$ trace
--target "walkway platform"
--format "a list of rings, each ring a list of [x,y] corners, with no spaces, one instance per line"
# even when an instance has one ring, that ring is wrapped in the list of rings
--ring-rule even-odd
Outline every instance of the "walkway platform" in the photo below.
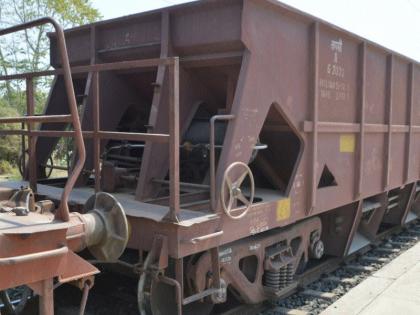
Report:
[[[119,193],[114,193],[112,194],[122,206],[127,216],[134,217],[139,217],[149,219],[158,222],[163,221],[169,211],[169,207],[146,203],[135,200],[133,194]],[[194,211],[186,209],[181,209],[178,217],[180,221],[178,225],[188,227],[194,224],[201,223],[218,218],[217,214],[198,211]],[[95,194],[93,188],[85,187],[77,187],[72,190],[69,197],[69,203],[84,205],[88,198]],[[48,199],[55,200],[60,200],[63,190],[62,188],[47,185],[37,184],[37,193],[44,196]],[[26,181],[0,181],[0,188],[16,190],[22,187],[28,187],[29,183]]]
[[[348,315],[392,315],[399,314],[409,315],[420,314],[420,243],[418,243],[376,272],[351,290],[320,314],[325,315],[335,315],[339,314]]]

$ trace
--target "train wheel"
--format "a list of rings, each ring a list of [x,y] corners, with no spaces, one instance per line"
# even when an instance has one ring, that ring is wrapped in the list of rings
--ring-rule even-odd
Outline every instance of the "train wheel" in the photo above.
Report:
[[[22,313],[29,299],[32,295],[32,291],[28,286],[23,286],[16,289],[12,289],[0,291],[0,298],[4,305],[4,310],[2,310],[2,314],[9,315],[18,315]],[[19,289],[20,292],[16,293]]]

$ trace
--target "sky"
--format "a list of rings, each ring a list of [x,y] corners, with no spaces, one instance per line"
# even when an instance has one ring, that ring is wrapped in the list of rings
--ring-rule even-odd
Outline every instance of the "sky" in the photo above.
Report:
[[[420,0],[281,0],[286,4],[313,15],[377,43],[416,60],[420,62]],[[101,12],[105,19],[113,18],[145,11],[176,4],[184,3],[190,1],[175,0],[92,0],[94,6]]]

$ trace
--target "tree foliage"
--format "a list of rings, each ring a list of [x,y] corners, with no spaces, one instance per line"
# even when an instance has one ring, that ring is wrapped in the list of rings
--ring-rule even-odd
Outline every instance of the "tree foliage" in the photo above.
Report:
[[[0,0],[0,28],[5,28],[47,16],[53,17],[65,28],[72,27],[96,21],[101,17],[99,11],[93,8],[90,0]],[[49,42],[47,33],[54,30],[48,24],[39,27],[0,37],[0,75],[8,75],[16,73],[43,71],[49,68]],[[5,116],[26,114],[25,82],[17,80],[0,83],[0,115]],[[42,112],[47,98],[51,78],[45,78],[35,81],[35,93],[36,109],[38,113]],[[5,159],[14,162],[17,158],[19,146],[9,142],[4,138],[0,138],[0,160]]]

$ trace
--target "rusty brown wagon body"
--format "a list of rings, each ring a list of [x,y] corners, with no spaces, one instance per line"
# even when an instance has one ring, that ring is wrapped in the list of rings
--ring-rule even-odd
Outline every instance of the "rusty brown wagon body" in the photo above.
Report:
[[[163,304],[180,313],[184,305],[192,305],[195,311],[208,312],[214,304],[226,302],[226,287],[241,302],[254,303],[283,294],[294,287],[294,274],[302,271],[309,260],[322,258],[323,254],[342,257],[374,241],[381,232],[392,227],[404,225],[418,216],[418,205],[420,102],[420,66],[416,62],[327,23],[271,0],[200,1],[83,26],[65,32],[75,100],[67,99],[69,73],[62,52],[66,50],[57,33],[51,34],[51,64],[56,70],[35,74],[11,75],[0,80],[26,78],[28,85],[28,113],[31,114],[32,78],[42,75],[55,75],[43,118],[26,119],[30,129],[18,133],[29,137],[30,154],[24,175],[39,199],[58,200],[64,195],[70,202],[70,210],[85,212],[82,206],[91,195],[102,190],[111,193],[124,211],[131,228],[126,249],[139,251],[139,260],[132,266],[140,270],[139,307],[141,312],[169,312]],[[76,188],[64,181],[47,179],[49,159],[60,137],[79,137],[77,154],[73,154],[70,168],[77,179]],[[27,182],[2,182],[5,199]],[[75,220],[66,213],[67,199],[63,199],[54,222]],[[61,229],[60,242],[64,244],[84,235],[66,231]],[[114,241],[125,246],[124,224],[117,220],[120,233]],[[86,145],[86,160],[83,171],[76,169],[84,160],[82,134]],[[56,272],[36,278],[43,282],[60,274]],[[79,105],[81,131],[78,127],[74,101]],[[26,274],[13,285],[32,283]],[[24,255],[41,250],[25,245]],[[1,243],[19,244],[8,239],[5,232],[1,237]],[[74,214],[79,220],[67,229],[79,226],[83,214]],[[68,247],[71,254],[87,244]],[[98,249],[90,244],[92,251],[104,258]],[[14,234],[24,234],[18,224]],[[93,239],[86,227],[85,237]],[[67,128],[72,120],[75,130]],[[174,302],[161,303],[163,298]],[[4,123],[16,120],[0,119]]]

